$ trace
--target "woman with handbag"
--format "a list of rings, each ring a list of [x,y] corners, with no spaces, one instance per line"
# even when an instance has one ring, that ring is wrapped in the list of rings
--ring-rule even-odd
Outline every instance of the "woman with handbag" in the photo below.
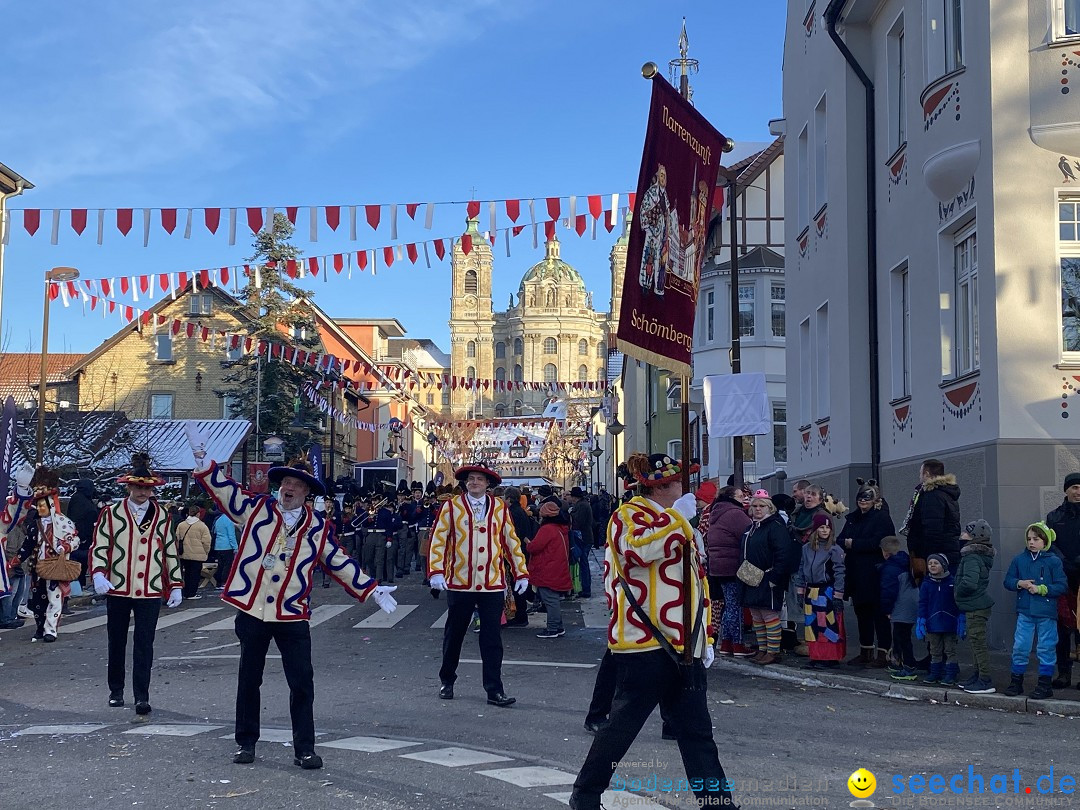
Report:
[[[758,652],[750,661],[764,665],[772,664],[780,659],[781,630],[780,616],[791,571],[791,536],[771,499],[758,496],[751,499],[749,511],[753,523],[743,536],[741,562],[735,576],[744,584],[742,605],[749,608],[758,645]]]
[[[59,476],[44,466],[37,468],[30,483],[31,500],[37,512],[26,517],[25,525],[26,535],[17,559],[29,561],[30,591],[28,606],[35,616],[36,630],[30,641],[55,642],[64,599],[70,594],[72,581],[78,579],[81,569],[80,563],[67,558],[70,553],[80,546],[74,523],[61,512],[58,497]]]

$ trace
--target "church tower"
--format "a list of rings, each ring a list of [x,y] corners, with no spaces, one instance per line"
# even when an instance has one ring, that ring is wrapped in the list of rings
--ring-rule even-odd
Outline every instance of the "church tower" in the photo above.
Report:
[[[492,278],[493,256],[489,240],[478,230],[478,218],[469,218],[463,238],[455,242],[452,251],[452,281],[450,326],[451,338],[451,376],[490,380],[494,377],[493,342],[494,318],[492,296]],[[451,415],[457,419],[489,417],[494,415],[490,390],[459,388],[451,391]],[[465,239],[471,240],[471,249],[466,255],[463,245]]]
[[[612,247],[609,256],[611,279],[611,295],[609,309],[609,328],[612,339],[617,334],[626,266],[629,235],[632,219],[632,214],[629,208],[624,219],[622,232]],[[609,341],[609,347],[614,348],[616,342],[613,339]]]

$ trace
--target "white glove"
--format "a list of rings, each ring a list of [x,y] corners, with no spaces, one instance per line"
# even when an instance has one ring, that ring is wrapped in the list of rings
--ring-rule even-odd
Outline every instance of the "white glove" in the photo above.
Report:
[[[398,604],[395,599],[390,594],[397,589],[397,586],[377,586],[373,592],[373,596],[380,609],[387,613],[392,613],[396,608]]]
[[[182,601],[182,589],[177,587],[172,589],[165,606],[169,608],[174,608],[180,605]]]
[[[520,595],[525,593],[529,586],[529,580],[526,578],[521,578],[516,580],[513,587],[514,592]]]
[[[440,574],[434,574],[429,579],[429,585],[431,589],[442,591],[448,589],[444,575]]]
[[[29,490],[31,481],[35,472],[35,468],[28,463],[24,462],[16,471],[14,476],[17,487],[22,491]]]
[[[389,549],[393,547],[393,542],[391,541],[387,541],[386,544],[385,543],[387,549]]]
[[[96,595],[105,595],[115,587],[105,575],[99,572],[93,573],[93,584]]]
[[[710,668],[715,659],[715,650],[711,645],[707,645],[704,652],[703,659],[702,657],[703,664],[706,669]]]
[[[195,470],[204,470],[209,467],[211,460],[206,453],[207,441],[206,437],[189,421],[185,421],[184,426],[184,430],[186,437],[195,459]]]
[[[691,493],[686,493],[673,503],[673,508],[688,520],[692,519],[697,514],[696,497]]]

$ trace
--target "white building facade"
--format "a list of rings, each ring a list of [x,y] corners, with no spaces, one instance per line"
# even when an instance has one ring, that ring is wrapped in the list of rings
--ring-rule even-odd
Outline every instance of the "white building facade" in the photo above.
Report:
[[[939,457],[960,482],[962,518],[989,520],[1000,550],[992,588],[996,589],[1009,559],[1022,547],[1022,529],[1061,501],[1064,474],[1080,469],[1080,205],[1080,37],[1076,36],[1080,0],[833,0],[790,0],[783,67],[785,131],[793,164],[786,178],[789,432],[788,476],[812,478],[851,502],[855,476],[879,476],[899,527],[922,459]],[[990,625],[998,642],[1011,630],[1012,603],[998,590],[1001,620]],[[874,89],[871,115],[867,115],[867,83]]]

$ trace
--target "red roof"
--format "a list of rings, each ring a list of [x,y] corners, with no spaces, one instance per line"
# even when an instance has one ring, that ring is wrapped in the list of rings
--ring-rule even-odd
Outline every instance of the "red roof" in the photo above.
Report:
[[[0,358],[0,405],[9,396],[14,397],[18,405],[24,402],[39,387],[40,353],[4,353]],[[69,381],[71,378],[68,372],[83,356],[82,354],[58,353],[50,353],[47,358],[47,384],[54,384]]]

